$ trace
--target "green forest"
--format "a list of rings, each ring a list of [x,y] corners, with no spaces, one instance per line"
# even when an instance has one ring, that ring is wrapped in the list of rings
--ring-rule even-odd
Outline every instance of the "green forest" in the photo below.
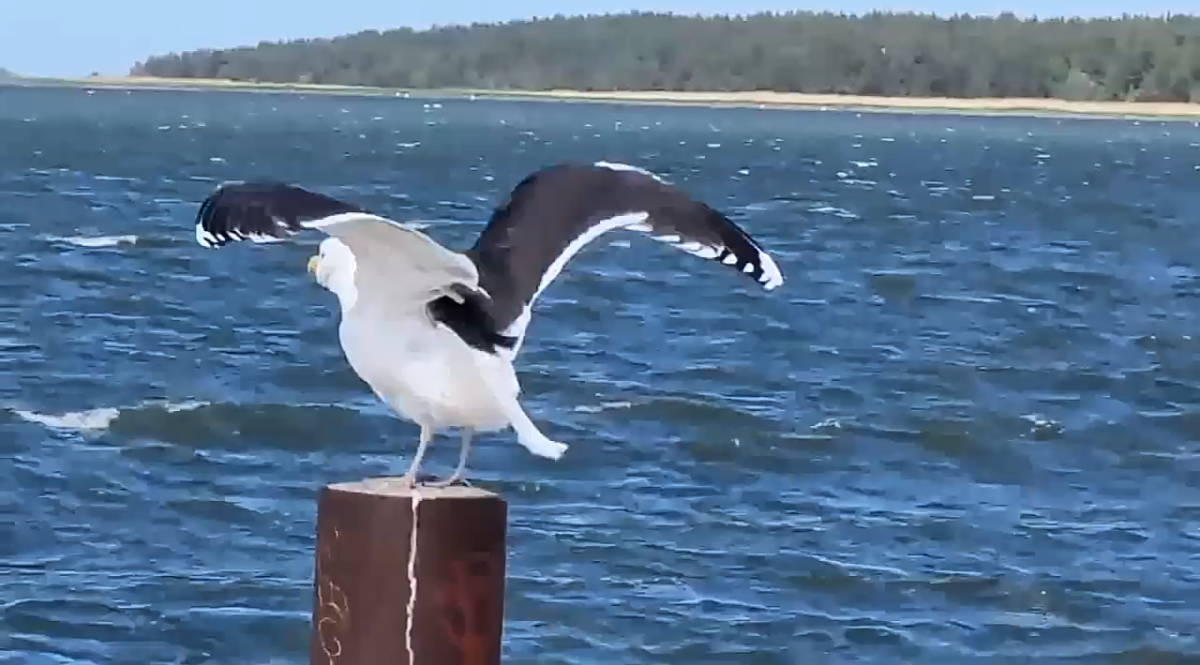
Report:
[[[799,12],[728,17],[697,17],[651,13],[551,18],[490,24],[365,32],[331,38],[262,43],[247,47],[156,55],[136,64],[129,73],[139,76],[234,79],[242,81],[360,85],[410,89],[466,88],[491,90],[678,91],[769,91],[887,96],[1022,97],[1088,100],[1200,102],[1200,18],[1186,16],[1024,20],[1011,15],[985,17],[882,13],[859,15]]]

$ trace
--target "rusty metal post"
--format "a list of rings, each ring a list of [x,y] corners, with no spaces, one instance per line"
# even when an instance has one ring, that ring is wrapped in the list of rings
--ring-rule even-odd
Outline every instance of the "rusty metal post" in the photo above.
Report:
[[[497,495],[477,488],[463,487],[406,489],[394,478],[377,478],[338,484],[322,487],[318,502],[316,567],[310,655],[312,665],[500,665],[505,586],[507,503]]]

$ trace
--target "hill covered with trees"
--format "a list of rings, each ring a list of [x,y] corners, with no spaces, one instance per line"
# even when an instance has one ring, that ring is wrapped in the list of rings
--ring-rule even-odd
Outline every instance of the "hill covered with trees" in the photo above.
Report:
[[[507,23],[365,32],[328,39],[306,39],[223,50],[205,50],[154,56],[133,66],[131,75],[182,78],[219,78],[260,82],[359,85],[415,89],[458,88],[518,90],[771,91],[893,96],[996,97],[1054,97],[1072,100],[1200,101],[1200,18],[1179,16],[1158,18],[1020,20],[1011,15],[984,17],[875,13],[859,16],[824,13],[795,13],[706,18],[650,13],[631,14],[551,18]]]

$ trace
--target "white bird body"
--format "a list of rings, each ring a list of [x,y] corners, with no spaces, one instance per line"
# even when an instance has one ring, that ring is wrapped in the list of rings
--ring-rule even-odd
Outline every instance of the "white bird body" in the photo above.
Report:
[[[389,300],[359,297],[359,257],[337,237],[326,238],[307,266],[319,284],[337,296],[341,317],[337,333],[348,363],[377,396],[401,416],[425,429],[459,428],[472,432],[494,432],[513,425],[521,444],[536,455],[558,460],[568,446],[551,440],[534,425],[518,403],[520,387],[511,355],[488,353],[464,344],[454,331],[436,321],[424,305],[431,299],[446,296],[461,302],[451,287],[478,288],[478,272],[462,255],[446,251],[419,230],[381,218],[353,213],[337,216],[338,223],[366,223],[388,232],[395,265],[389,275]],[[431,245],[441,251],[428,253]],[[386,320],[387,326],[375,325]]]
[[[339,338],[350,366],[372,389],[378,397],[407,419],[417,424],[432,423],[439,428],[465,428],[478,432],[496,432],[513,424],[519,443],[534,454],[552,459],[560,458],[568,446],[553,441],[532,424],[519,404],[520,385],[514,366],[508,358],[479,351],[460,343],[455,333],[444,327],[431,327],[423,314],[415,313],[411,317],[395,320],[396,326],[383,331],[359,325],[352,319],[343,318],[339,326]],[[383,357],[366,349],[385,349]]]
[[[350,365],[381,399],[415,423],[433,423],[454,427],[469,427],[477,431],[494,431],[507,427],[509,419],[496,396],[488,390],[489,383],[498,383],[505,386],[507,394],[515,396],[519,390],[512,364],[500,362],[485,366],[476,359],[480,354],[461,344],[453,344],[454,333],[439,327],[432,327],[414,317],[410,320],[395,321],[398,325],[383,332],[359,324],[351,319],[344,319],[339,326],[339,337]],[[493,382],[484,378],[484,374],[494,375]],[[383,349],[382,358],[379,351],[371,352],[370,348]]]
[[[473,434],[513,428],[519,443],[535,455],[558,460],[568,447],[547,437],[519,405],[520,385],[513,363],[520,350],[535,301],[575,254],[602,234],[617,229],[640,231],[692,254],[735,268],[770,290],[782,285],[783,277],[773,259],[727,217],[641,169],[602,162],[586,166],[560,165],[529,174],[495,212],[473,248],[463,253],[446,249],[422,232],[330,197],[287,185],[255,183],[221,185],[200,207],[195,232],[198,243],[215,248],[233,240],[276,241],[310,227],[329,234],[307,266],[319,284],[336,295],[340,307],[339,340],[349,364],[375,394],[401,417],[420,425],[420,444],[405,478],[414,484],[418,467],[434,432],[447,427],[463,430],[458,467],[445,485],[462,479]]]

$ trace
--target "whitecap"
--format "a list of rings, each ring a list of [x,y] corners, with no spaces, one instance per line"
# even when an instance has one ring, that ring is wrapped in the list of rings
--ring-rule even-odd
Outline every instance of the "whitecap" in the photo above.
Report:
[[[90,434],[100,433],[107,430],[123,411],[136,410],[147,407],[158,407],[170,413],[189,411],[209,405],[209,402],[196,400],[177,402],[148,400],[132,406],[120,407],[106,407],[52,414],[10,407],[10,411],[27,422],[39,424],[52,429],[72,431]]]
[[[137,240],[137,235],[119,235],[115,236],[43,236],[43,239],[53,242],[63,242],[77,246],[91,248],[110,247],[118,245],[122,243],[131,244],[136,244]]]
[[[112,407],[106,407],[82,411],[68,412],[56,415],[50,414],[43,414],[31,411],[13,409],[13,413],[28,422],[39,424],[54,429],[70,430],[84,432],[94,432],[106,430],[115,419],[119,416],[120,410]]]
[[[858,219],[858,215],[842,208],[826,205],[821,205],[809,209],[809,212],[828,214],[847,219]]]
[[[582,405],[574,407],[574,412],[589,413],[598,413],[602,411],[616,409],[627,409],[632,407],[632,403],[627,401],[606,401],[594,406]]]

